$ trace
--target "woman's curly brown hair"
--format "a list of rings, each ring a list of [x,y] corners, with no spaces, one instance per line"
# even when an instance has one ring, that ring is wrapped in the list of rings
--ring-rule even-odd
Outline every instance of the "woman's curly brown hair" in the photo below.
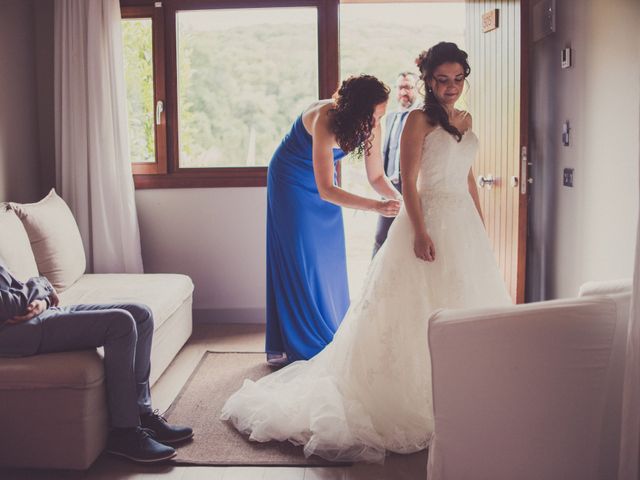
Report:
[[[429,88],[429,81],[433,79],[433,73],[439,66],[445,63],[457,63],[462,66],[465,79],[469,75],[471,70],[467,60],[468,56],[466,52],[460,49],[455,43],[447,42],[440,42],[427,51],[423,51],[415,61],[421,73],[421,79],[424,83],[427,90],[423,109],[432,125],[439,125],[446,131],[455,137],[459,143],[462,138],[461,132],[455,127],[451,125],[447,114],[444,108],[437,99],[431,88]]]
[[[352,76],[343,81],[340,87],[332,97],[336,106],[330,110],[329,124],[339,146],[345,153],[354,152],[360,157],[363,153],[369,154],[372,144],[370,139],[374,124],[374,111],[376,106],[388,100],[390,91],[389,87],[375,77],[368,75]]]

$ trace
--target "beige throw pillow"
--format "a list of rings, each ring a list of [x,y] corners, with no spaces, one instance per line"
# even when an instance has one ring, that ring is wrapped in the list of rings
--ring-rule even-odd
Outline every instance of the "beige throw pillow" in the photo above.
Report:
[[[86,259],[81,236],[76,222],[69,208],[62,198],[52,189],[44,199],[36,203],[28,204],[22,204],[10,203],[11,207],[22,221],[29,238],[33,252],[40,274],[46,277],[58,291],[62,292],[73,284],[84,274],[86,266]]]
[[[4,262],[4,266],[19,280],[24,282],[30,278],[38,276],[38,270],[28,237],[24,227],[20,220],[12,210],[7,210],[7,205],[0,205],[0,257]]]

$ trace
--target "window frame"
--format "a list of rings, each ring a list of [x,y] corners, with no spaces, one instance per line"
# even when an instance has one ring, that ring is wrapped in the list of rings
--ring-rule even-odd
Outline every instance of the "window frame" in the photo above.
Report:
[[[153,73],[154,83],[153,87],[154,93],[153,109],[154,113],[154,134],[155,162],[132,162],[132,170],[134,175],[159,175],[167,172],[167,134],[166,115],[162,115],[160,124],[156,123],[155,112],[157,102],[162,101],[166,106],[165,72],[164,55],[164,24],[160,11],[152,6],[134,6],[122,8],[121,17],[125,19],[147,18],[151,20],[152,30],[152,43]]]
[[[339,0],[165,0],[161,2],[150,0],[120,0],[122,18],[140,18],[143,14],[147,17],[152,13],[155,95],[154,110],[158,100],[164,100],[164,110],[161,125],[156,125],[156,163],[132,163],[136,189],[169,188],[250,187],[267,186],[267,167],[234,167],[180,168],[179,162],[176,24],[177,11],[213,9],[239,9],[293,7],[317,7],[319,99],[329,98],[337,88],[339,80],[338,27]]]

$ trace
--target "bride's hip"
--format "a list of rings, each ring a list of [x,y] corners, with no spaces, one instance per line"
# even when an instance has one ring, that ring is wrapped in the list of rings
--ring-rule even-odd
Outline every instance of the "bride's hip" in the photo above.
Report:
[[[468,190],[446,190],[424,189],[419,189],[418,192],[420,199],[423,204],[444,205],[456,205],[472,200]]]

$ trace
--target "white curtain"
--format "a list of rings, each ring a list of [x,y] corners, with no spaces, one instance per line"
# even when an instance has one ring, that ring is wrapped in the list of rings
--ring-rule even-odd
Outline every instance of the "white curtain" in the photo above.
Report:
[[[54,29],[56,174],[57,188],[72,210],[78,223],[83,240],[89,269],[95,272],[112,272],[137,273],[143,270],[129,150],[120,9],[118,0],[56,0]]]
[[[637,229],[635,264],[631,308],[628,334],[623,397],[622,426],[619,480],[638,480],[640,476],[640,218]],[[640,130],[638,138],[640,142]]]

